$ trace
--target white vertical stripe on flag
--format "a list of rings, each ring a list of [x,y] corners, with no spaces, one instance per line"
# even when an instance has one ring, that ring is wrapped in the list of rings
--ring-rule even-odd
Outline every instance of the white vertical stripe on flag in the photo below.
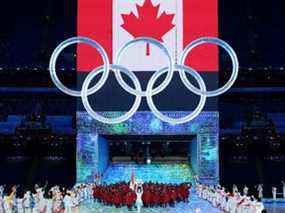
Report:
[[[176,26],[173,28],[162,37],[164,43],[170,51],[172,56],[176,60],[183,50],[183,0],[152,0],[153,7],[159,5],[158,18],[164,11],[168,14],[174,14],[174,18],[172,23]],[[121,60],[120,64],[125,66],[133,71],[154,71],[162,68],[168,65],[167,57],[157,48],[150,44],[150,55],[146,55],[146,44],[141,43],[132,47],[126,51]],[[118,50],[126,43],[134,38],[131,34],[121,27],[124,22],[121,14],[129,14],[132,12],[138,17],[136,5],[137,4],[141,6],[143,5],[145,0],[122,1],[118,0],[114,0],[113,3],[113,59],[116,59]],[[145,27],[151,27],[150,25]]]

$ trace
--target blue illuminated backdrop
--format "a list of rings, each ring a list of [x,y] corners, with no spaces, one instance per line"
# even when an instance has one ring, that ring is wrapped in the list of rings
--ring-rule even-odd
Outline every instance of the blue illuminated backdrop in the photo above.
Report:
[[[150,111],[141,111],[136,113],[131,119],[119,124],[110,125],[99,122],[91,118],[87,112],[79,112],[77,114],[77,125],[78,129],[77,142],[77,182],[93,182],[97,172],[103,173],[108,165],[108,146],[106,141],[100,135],[188,135],[194,135],[198,136],[191,142],[191,164],[194,173],[199,175],[201,180],[205,182],[218,183],[219,181],[219,153],[218,149],[219,129],[219,113],[211,111],[201,112],[200,115],[190,122],[178,125],[173,125],[159,120]],[[190,112],[172,112],[163,112],[171,117],[182,117]],[[124,112],[102,112],[103,115],[108,117],[117,116]]]

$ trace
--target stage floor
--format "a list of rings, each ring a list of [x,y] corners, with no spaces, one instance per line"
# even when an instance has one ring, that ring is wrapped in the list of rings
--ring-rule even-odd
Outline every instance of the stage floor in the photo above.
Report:
[[[111,183],[116,183],[122,181],[129,182],[133,171],[136,179],[140,179],[144,182],[174,183],[179,183],[192,182],[193,176],[191,168],[189,164],[185,163],[163,163],[141,164],[137,164],[127,162],[129,163],[114,163],[110,164],[103,176],[103,182],[110,184]]]

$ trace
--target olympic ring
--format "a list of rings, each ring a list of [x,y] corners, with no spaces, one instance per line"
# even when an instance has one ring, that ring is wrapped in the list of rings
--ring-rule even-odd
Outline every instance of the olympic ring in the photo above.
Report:
[[[201,95],[201,97],[198,105],[196,109],[188,115],[182,118],[174,119],[176,118],[170,118],[164,115],[158,110],[154,104],[152,99],[152,95],[148,95],[150,96],[146,96],[148,105],[153,113],[161,120],[175,125],[176,124],[180,124],[188,122],[199,115],[203,108],[206,102],[206,95]],[[182,71],[180,70],[185,70],[186,72],[191,74],[197,81],[202,91],[206,91],[206,87],[204,82],[202,78],[198,72],[197,72],[192,68],[185,66],[180,65],[176,65],[174,70]],[[164,73],[170,68],[166,67],[159,71],[154,74],[151,78],[149,82],[147,90],[152,90],[152,88],[159,76],[160,76]]]
[[[148,96],[149,95],[155,95],[159,93],[165,89],[169,84],[170,83],[173,76],[173,60],[166,46],[165,46],[160,42],[152,38],[142,37],[138,38],[130,41],[123,46],[119,51],[117,57],[117,61],[116,59],[115,64],[119,64],[122,56],[122,54],[125,50],[133,45],[138,42],[146,42],[155,46],[156,46],[165,53],[169,61],[169,65],[170,69],[169,69],[166,77],[162,83],[156,88],[155,88],[151,94],[147,94],[150,92],[146,91],[143,91],[139,92],[130,87],[123,79],[120,73],[121,72],[116,72],[115,75],[120,85],[127,91],[134,95],[140,95],[144,97]]]
[[[200,44],[211,43],[220,46],[225,49],[230,56],[233,64],[232,73],[232,74],[228,82],[222,87],[218,89],[211,91],[202,91],[198,89],[190,83],[183,69],[179,73],[183,83],[189,90],[198,95],[205,95],[208,97],[212,97],[220,95],[224,93],[228,90],[229,90],[236,80],[238,76],[238,71],[239,65],[236,53],[235,52],[231,47],[231,46],[222,40],[221,40],[217,38],[211,38],[205,37],[196,40],[189,44],[184,50],[180,59],[180,64],[184,64],[187,56],[189,52],[197,46],[202,45]]]
[[[163,121],[173,124],[180,124],[188,122],[197,117],[204,107],[207,97],[212,97],[220,95],[224,93],[231,88],[237,78],[239,65],[237,55],[230,45],[223,41],[217,38],[204,37],[196,40],[189,44],[184,50],[179,60],[179,64],[174,65],[173,60],[166,46],[160,42],[152,38],[143,37],[135,39],[127,43],[119,50],[115,64],[110,64],[108,57],[104,49],[95,41],[85,37],[73,37],[62,42],[54,51],[51,57],[49,69],[52,80],[60,90],[69,95],[77,97],[81,97],[84,107],[91,117],[101,122],[109,124],[114,124],[124,122],[134,115],[140,105],[142,97],[146,97],[147,102],[150,109],[156,117]],[[55,68],[57,59],[61,51],[66,47],[76,43],[85,43],[95,47],[103,58],[104,65],[94,69],[87,76],[83,83],[81,91],[72,90],[63,85],[61,81],[58,79]],[[225,49],[230,56],[233,65],[231,77],[227,83],[222,87],[212,91],[207,91],[204,81],[198,72],[192,68],[184,64],[186,57],[193,48],[206,43],[210,43],[215,44]],[[123,52],[137,42],[146,42],[154,45],[164,52],[169,61],[168,66],[155,72],[152,76],[147,85],[146,91],[142,91],[140,82],[134,73],[122,66],[118,65],[121,59]],[[117,80],[124,90],[131,94],[136,96],[134,104],[128,112],[116,118],[107,118],[100,115],[93,110],[88,100],[88,96],[93,94],[99,90],[105,83],[109,74],[109,69],[114,71]],[[156,107],[151,96],[157,95],[167,87],[171,81],[174,71],[178,71],[183,84],[193,93],[200,96],[200,100],[196,109],[186,116],[181,118],[173,118],[163,115]],[[122,78],[121,72],[122,72],[129,76],[135,85],[135,88],[130,87]],[[100,72],[104,72],[96,85],[89,89],[89,86],[94,77],[96,77]],[[196,88],[187,78],[186,73],[190,74],[198,81],[199,88]],[[158,78],[167,71],[166,77],[160,85],[153,89],[153,87]]]
[[[104,64],[104,70],[103,74],[97,84],[92,87],[88,92],[88,96],[94,93],[100,89],[105,83],[108,77],[109,71],[109,60],[107,54],[102,46],[95,41],[89,38],[85,37],[72,37],[60,43],[54,51],[52,55],[50,60],[49,69],[52,80],[57,87],[63,92],[68,95],[76,97],[81,97],[81,92],[79,91],[74,90],[70,89],[63,85],[61,81],[59,79],[56,73],[56,62],[58,57],[62,50],[69,46],[70,45],[77,43],[85,43],[97,49],[101,56],[102,56]]]
[[[142,96],[138,95],[137,95],[134,103],[131,109],[125,114],[119,117],[115,118],[107,118],[102,116],[95,112],[94,111],[90,105],[88,99],[88,88],[93,78],[101,72],[102,72],[103,67],[102,66],[98,68],[89,73],[84,81],[82,88],[81,96],[83,104],[87,112],[95,119],[101,122],[109,124],[114,124],[123,122],[129,119],[136,112],[140,105]],[[123,71],[126,74],[131,78],[134,83],[136,90],[142,91],[141,90],[141,86],[139,81],[135,75],[134,73],[123,67],[118,65],[110,65],[111,70],[115,71],[115,74],[119,70]]]

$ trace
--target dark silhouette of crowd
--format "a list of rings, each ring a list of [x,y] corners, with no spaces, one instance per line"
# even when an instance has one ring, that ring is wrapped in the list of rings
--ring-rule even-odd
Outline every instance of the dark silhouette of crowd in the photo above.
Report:
[[[144,207],[161,207],[174,206],[178,202],[187,202],[189,197],[189,189],[191,188],[191,184],[186,183],[178,184],[165,184],[153,183],[149,182],[143,184],[143,193],[142,198]],[[126,206],[131,210],[135,203],[136,199],[136,194],[130,187],[128,183],[124,182],[108,185],[98,185],[94,186],[93,191],[93,195],[94,199],[101,203],[105,205],[109,205],[117,207]]]

